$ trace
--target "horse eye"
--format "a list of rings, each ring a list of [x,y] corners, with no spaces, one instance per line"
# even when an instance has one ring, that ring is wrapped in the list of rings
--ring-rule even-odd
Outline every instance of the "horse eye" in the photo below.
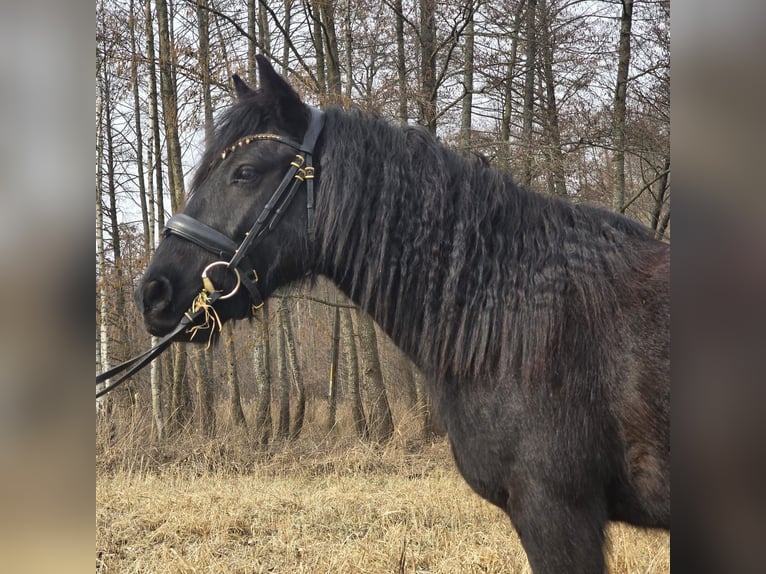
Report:
[[[258,174],[257,170],[254,166],[250,165],[240,165],[235,171],[232,178],[233,182],[245,182],[250,181],[256,178]]]

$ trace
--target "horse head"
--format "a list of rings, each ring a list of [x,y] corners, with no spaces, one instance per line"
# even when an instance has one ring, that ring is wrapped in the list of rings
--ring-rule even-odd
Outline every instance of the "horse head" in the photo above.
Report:
[[[250,89],[238,76],[233,76],[237,101],[223,113],[194,176],[185,207],[168,221],[163,236],[136,290],[135,297],[148,331],[155,335],[162,335],[171,331],[201,293],[217,293],[215,311],[220,322],[244,317],[277,287],[305,275],[310,269],[310,241],[313,213],[313,176],[312,153],[322,127],[322,114],[303,103],[297,94],[263,57],[259,57],[259,90]]]

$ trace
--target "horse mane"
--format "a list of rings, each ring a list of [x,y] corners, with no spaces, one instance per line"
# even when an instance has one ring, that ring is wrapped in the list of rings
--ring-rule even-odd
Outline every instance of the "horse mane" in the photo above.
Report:
[[[580,329],[585,338],[609,329],[620,309],[616,285],[640,270],[634,244],[656,244],[647,229],[627,218],[598,208],[574,204],[519,188],[509,174],[490,168],[477,159],[469,159],[440,144],[421,128],[396,126],[383,119],[359,112],[328,109],[325,132],[321,141],[319,188],[317,195],[320,255],[315,272],[332,276],[341,288],[363,307],[420,367],[444,377],[479,377],[502,370],[526,380],[547,373],[548,379],[559,377],[544,359],[558,352],[564,330]]]

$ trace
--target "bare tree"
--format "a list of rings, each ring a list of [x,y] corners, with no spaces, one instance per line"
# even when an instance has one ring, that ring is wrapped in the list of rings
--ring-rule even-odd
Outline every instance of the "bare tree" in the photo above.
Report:
[[[137,177],[139,188],[139,202],[141,210],[144,247],[146,253],[150,253],[152,245],[151,230],[152,226],[150,222],[145,181],[145,173],[143,159],[143,138],[142,129],[138,65],[140,54],[137,46],[136,31],[136,22],[137,16],[135,6],[135,0],[130,0],[129,11],[129,30],[131,54],[130,62],[133,99],[133,107],[136,148],[135,157],[136,161]]]
[[[323,37],[326,70],[327,90],[327,101],[331,104],[335,104],[339,103],[341,99],[342,89],[338,43],[335,22],[335,0],[321,0],[323,1],[317,2],[321,24],[322,37]]]
[[[103,185],[104,176],[103,171],[104,154],[103,119],[104,95],[102,91],[101,80],[102,76],[101,67],[101,58],[100,55],[97,59],[97,115],[96,119],[97,133],[96,194],[96,247],[98,284],[97,288],[98,310],[98,322],[96,350],[97,354],[96,363],[98,371],[104,371],[110,368],[109,350],[108,313],[108,304],[106,278],[107,271],[105,250],[104,233]],[[98,399],[98,404],[102,406],[106,399],[102,398]],[[107,381],[96,390],[99,390],[107,385]]]
[[[469,150],[471,143],[472,109],[473,105],[474,77],[474,22],[475,0],[468,0],[468,19],[465,31],[463,83],[464,94],[462,100],[461,112],[460,145],[463,150]]]
[[[612,207],[615,211],[623,212],[625,208],[625,143],[626,109],[628,76],[630,67],[631,49],[631,36],[633,5],[633,0],[622,0],[622,9],[620,21],[620,33],[618,49],[618,62],[617,75],[614,99],[613,138],[614,152],[613,156],[614,186],[612,201]]]
[[[173,68],[172,41],[169,21],[167,0],[157,0],[156,4],[159,40],[160,93],[163,113],[168,162],[168,179],[171,192],[171,203],[173,211],[179,210],[184,200],[184,185],[179,133],[177,98],[175,76]],[[171,405],[170,422],[174,430],[178,430],[184,425],[191,415],[192,404],[186,379],[186,349],[181,345],[173,344],[173,377],[171,393]]]
[[[229,392],[229,415],[231,420],[235,426],[244,428],[246,425],[246,421],[241,403],[241,396],[239,378],[237,368],[236,354],[234,349],[233,332],[232,323],[228,323],[223,327],[221,335],[223,339],[226,362],[226,375],[227,385]]]
[[[290,386],[287,363],[287,358],[285,330],[283,327],[284,315],[286,311],[286,304],[285,299],[280,299],[277,308],[276,337],[276,356],[277,364],[276,375],[278,387],[278,400],[279,406],[276,435],[279,439],[284,440],[288,439],[290,435]]]
[[[402,0],[394,0],[393,7],[395,22],[395,32],[397,52],[396,53],[396,64],[398,83],[398,119],[402,124],[406,124],[408,120],[407,87],[407,81],[405,55],[404,28],[404,18]]]
[[[214,131],[213,118],[213,110],[211,92],[210,56],[209,41],[210,37],[209,24],[208,0],[197,0],[197,7],[196,11],[198,30],[198,63],[201,76],[201,84],[203,104],[205,139],[206,145],[209,145],[212,141]]]
[[[556,83],[553,72],[554,50],[552,29],[555,21],[552,6],[547,4],[547,0],[540,0],[540,42],[543,76],[545,88],[544,122],[546,137],[545,149],[548,160],[547,172],[548,190],[550,194],[566,197],[567,193],[559,122],[559,115],[556,97]]]
[[[526,21],[525,29],[526,37],[525,70],[522,137],[523,141],[523,167],[520,182],[524,187],[531,187],[533,174],[533,147],[534,133],[533,129],[534,115],[534,101],[535,69],[537,57],[537,35],[536,18],[537,0],[527,0]]]
[[[283,308],[281,318],[281,326],[284,338],[284,353],[291,377],[289,377],[292,381],[295,391],[294,404],[295,402],[295,413],[292,421],[290,435],[291,440],[297,439],[302,431],[305,417],[306,401],[305,388],[302,373],[298,359],[295,336],[289,307],[286,304]]]
[[[313,32],[312,37],[316,60],[316,88],[320,98],[326,97],[327,93],[325,53],[325,44],[323,38],[322,24],[319,14],[319,10],[320,0],[310,0],[310,2],[306,2],[305,6],[309,13],[311,22],[313,23]]]
[[[394,428],[392,414],[382,376],[375,328],[372,318],[364,312],[358,312],[357,315],[360,343],[359,347],[362,367],[363,395],[364,401],[367,405],[369,435],[371,439],[381,443],[390,439],[393,434]]]
[[[334,313],[332,336],[331,361],[329,371],[328,402],[328,431],[335,427],[337,410],[338,397],[337,380],[339,351],[340,345],[340,308],[336,306]]]
[[[215,433],[216,425],[215,408],[214,410],[215,389],[210,371],[208,350],[201,346],[195,346],[191,352],[196,377],[198,404],[197,420],[200,432],[205,436],[212,437]]]
[[[198,65],[201,75],[201,86],[204,116],[204,130],[206,147],[212,143],[214,132],[211,90],[210,54],[209,43],[210,36],[209,21],[208,0],[197,0],[196,14],[197,18],[198,40]],[[211,437],[214,433],[216,424],[215,417],[214,401],[215,395],[208,365],[208,354],[204,348],[197,348],[193,354],[197,379],[197,396],[199,407],[199,427],[204,435]],[[226,340],[227,350],[227,363],[229,358],[229,345],[234,345],[230,338]],[[230,375],[234,380],[230,385],[236,384],[236,375]],[[241,419],[235,419],[239,423]]]
[[[351,405],[352,416],[355,430],[357,435],[360,439],[365,439],[369,436],[369,432],[363,406],[363,402],[361,397],[358,348],[354,334],[351,308],[341,310],[340,332],[345,374],[347,379],[347,392]]]
[[[513,25],[510,36],[511,46],[505,67],[506,71],[503,83],[503,101],[500,132],[500,137],[503,142],[509,142],[511,134],[511,122],[513,103],[513,82],[517,60],[519,33],[524,12],[525,4],[525,0],[520,0],[515,11]]]
[[[144,14],[149,86],[149,119],[153,145],[153,154],[150,154],[149,168],[154,170],[156,181],[156,188],[149,204],[151,206],[156,200],[156,222],[154,217],[150,219],[150,226],[153,233],[157,221],[161,225],[165,222],[161,151],[159,109],[159,102],[156,78],[157,74],[155,60],[154,35],[151,8],[151,0],[146,0]],[[164,436],[166,416],[162,399],[161,374],[161,361],[153,361],[150,367],[150,380],[152,411],[152,416],[157,437],[161,440]],[[156,234],[151,233],[152,239],[150,244],[153,251]],[[157,338],[152,336],[152,345],[156,344]],[[150,172],[149,181],[153,179]],[[150,161],[153,155],[154,162]]]
[[[272,428],[271,405],[270,345],[268,304],[264,304],[254,321],[255,337],[255,342],[253,350],[253,359],[254,371],[258,395],[254,425],[257,443],[264,445],[271,441]]]
[[[436,0],[420,0],[420,34],[419,38],[420,58],[420,74],[419,107],[420,111],[419,118],[421,125],[425,126],[428,131],[435,135],[436,131],[437,103],[437,89],[436,66],[437,49],[436,26]]]
[[[174,344],[172,347],[172,381],[170,403],[170,410],[167,427],[171,433],[176,433],[185,428],[191,417],[193,408],[187,375],[187,355],[186,351],[181,344]]]
[[[156,0],[159,42],[160,93],[162,104],[168,159],[168,175],[171,191],[171,203],[173,211],[179,210],[184,200],[184,186],[181,151],[180,146],[177,95],[172,66],[171,40],[169,24],[167,0]]]

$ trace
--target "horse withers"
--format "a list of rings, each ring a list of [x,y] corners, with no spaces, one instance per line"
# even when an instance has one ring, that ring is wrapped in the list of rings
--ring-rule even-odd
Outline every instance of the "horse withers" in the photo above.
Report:
[[[605,526],[610,519],[647,527],[670,528],[670,368],[669,245],[655,240],[647,229],[624,216],[521,189],[509,175],[447,149],[419,127],[402,127],[364,113],[331,108],[322,113],[307,106],[264,58],[258,57],[260,89],[254,92],[235,76],[237,101],[219,118],[214,137],[197,170],[183,215],[172,218],[135,294],[149,332],[160,335],[171,331],[203,287],[199,278],[206,268],[215,289],[232,296],[214,303],[221,321],[249,317],[253,305],[282,285],[310,276],[325,275],[367,312],[424,373],[445,424],[459,470],[473,490],[509,514],[535,573],[603,573]]]

